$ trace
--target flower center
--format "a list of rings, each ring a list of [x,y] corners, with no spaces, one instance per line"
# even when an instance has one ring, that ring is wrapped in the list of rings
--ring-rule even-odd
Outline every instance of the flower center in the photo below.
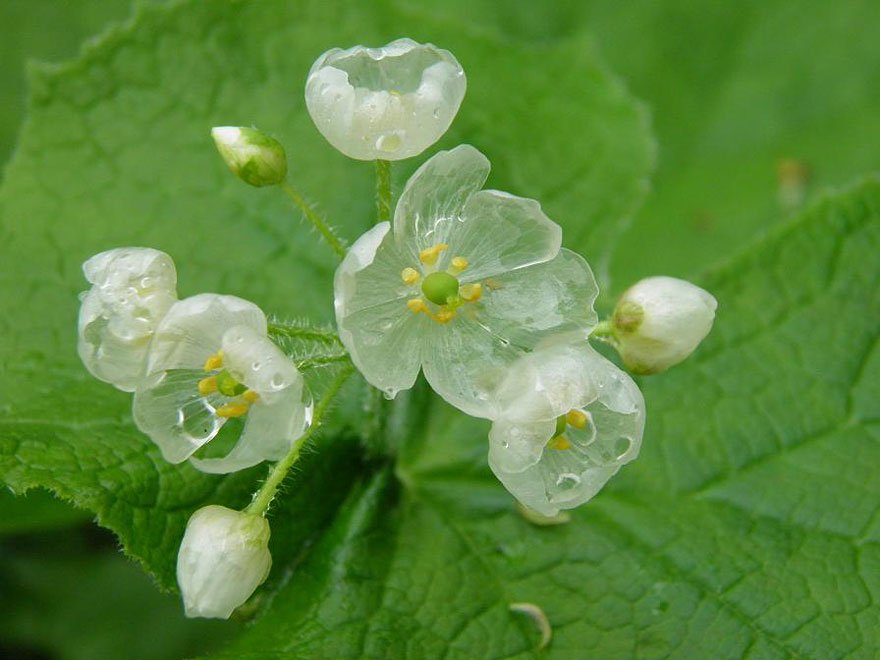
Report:
[[[405,285],[412,286],[421,283],[421,292],[424,297],[417,297],[407,300],[406,304],[409,310],[415,314],[423,313],[437,323],[444,324],[457,317],[457,310],[466,304],[478,302],[482,295],[482,285],[478,283],[460,284],[458,277],[470,264],[464,256],[455,256],[450,261],[446,271],[434,270],[441,254],[448,249],[447,243],[438,243],[419,252],[419,260],[424,270],[428,272],[424,275],[414,268],[408,267],[401,270],[401,278]],[[428,303],[432,303],[437,309],[432,308]]]
[[[224,418],[241,417],[247,413],[251,404],[258,400],[259,395],[242,384],[223,367],[223,352],[219,351],[207,359],[204,365],[204,371],[211,374],[198,382],[198,390],[200,395],[204,397],[217,392],[230,399],[215,409],[216,415]]]
[[[581,431],[586,428],[589,421],[588,413],[577,409],[572,409],[565,414],[559,416],[556,420],[556,426],[553,435],[548,442],[547,446],[553,449],[560,450],[566,450],[572,447],[571,441],[565,434],[569,426]]]
[[[452,301],[458,296],[459,290],[459,283],[456,277],[446,272],[435,272],[430,274],[423,280],[421,288],[425,297],[432,302],[438,305],[444,305]]]

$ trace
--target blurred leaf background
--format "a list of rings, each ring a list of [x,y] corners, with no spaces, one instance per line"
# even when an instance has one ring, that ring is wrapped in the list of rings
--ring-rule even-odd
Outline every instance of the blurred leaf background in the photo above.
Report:
[[[658,150],[652,188],[610,261],[611,292],[618,293],[637,276],[660,273],[690,277],[740,251],[828,190],[877,169],[880,150],[880,52],[875,35],[880,22],[880,4],[872,2],[695,2],[687,0],[616,2],[504,2],[447,0],[441,4],[422,2],[376,3],[376,12],[391,4],[414,20],[465,21],[476,31],[540,45],[586,32],[607,65],[650,110]],[[236,623],[192,622],[182,619],[177,597],[160,593],[142,571],[118,552],[113,536],[92,524],[88,513],[78,511],[37,490],[20,499],[4,494],[0,504],[0,604],[0,655],[28,658],[180,657],[204,653],[221,645],[238,628]],[[5,0],[0,6],[0,159],[8,159],[25,113],[25,60],[61,60],[75,56],[80,43],[131,12],[126,2],[66,2]],[[552,69],[542,72],[549,86],[564,72]]]

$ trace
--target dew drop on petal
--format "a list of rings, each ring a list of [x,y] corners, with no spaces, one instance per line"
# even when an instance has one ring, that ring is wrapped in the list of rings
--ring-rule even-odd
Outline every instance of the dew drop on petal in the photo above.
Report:
[[[568,490],[577,486],[580,484],[581,480],[578,475],[571,473],[561,473],[556,480],[556,485],[563,490]]]

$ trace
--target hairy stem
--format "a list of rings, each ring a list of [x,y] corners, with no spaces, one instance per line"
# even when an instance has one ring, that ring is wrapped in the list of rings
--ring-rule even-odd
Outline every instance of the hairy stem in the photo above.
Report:
[[[271,503],[277,494],[278,489],[290,470],[297,461],[304,445],[320,427],[325,413],[342,386],[354,371],[353,367],[347,365],[338,374],[315,407],[311,424],[305,432],[294,441],[288,454],[272,467],[268,477],[258,491],[254,494],[252,502],[244,511],[249,514],[265,516]]]
[[[377,222],[391,221],[391,203],[392,199],[391,182],[391,165],[390,161],[384,160],[376,160],[376,192],[377,214]]]
[[[323,238],[339,258],[343,258],[347,250],[342,240],[335,234],[333,230],[304,198],[300,193],[293,188],[289,181],[285,181],[280,184],[281,188],[319,232]]]

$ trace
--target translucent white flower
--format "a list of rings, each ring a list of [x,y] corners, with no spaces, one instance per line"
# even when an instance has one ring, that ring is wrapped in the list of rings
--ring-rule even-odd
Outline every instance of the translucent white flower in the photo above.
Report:
[[[175,464],[188,459],[199,470],[215,473],[226,473],[252,466],[264,460],[279,460],[287,453],[293,440],[300,436],[306,423],[307,412],[303,400],[303,379],[296,367],[267,337],[267,318],[256,305],[236,297],[211,294],[201,294],[180,301],[172,307],[157,328],[148,356],[146,374],[135,392],[133,411],[136,425],[159,446],[165,459]],[[245,420],[237,442],[225,457],[193,457],[194,453],[216,436],[230,419]]]
[[[82,295],[78,326],[78,352],[88,371],[98,379],[112,384],[123,391],[133,391],[142,376],[148,347],[156,326],[176,299],[176,271],[172,260],[167,254],[150,248],[125,247],[106,251],[93,256],[82,265],[85,277],[94,286]]]
[[[183,598],[186,616],[227,619],[235,609],[245,602],[268,575],[272,561],[268,546],[271,531],[268,522],[260,515],[252,515],[211,504],[198,510],[190,518],[179,550],[177,562],[177,579]]]
[[[616,305],[612,320],[614,335],[619,352],[628,369],[634,373],[643,374],[659,373],[680,362],[690,355],[711,330],[717,306],[717,300],[705,290],[687,281],[670,277],[658,276],[641,280],[626,291]]]
[[[545,516],[554,516],[562,509],[570,509],[590,500],[624,464],[636,458],[639,452],[645,419],[643,398],[639,389],[628,376],[585,343],[557,344],[540,348],[514,364],[497,394],[501,414],[490,429],[489,465],[500,481],[523,504]]]
[[[256,128],[225,126],[212,128],[211,135],[222,158],[232,172],[246,183],[258,187],[280,184],[285,178],[287,173],[287,163],[285,151],[278,141]]]
[[[561,229],[544,214],[536,201],[490,190],[480,190],[491,168],[487,159],[473,147],[463,145],[430,158],[409,180],[395,211],[393,232],[388,222],[378,224],[355,243],[335,274],[335,308],[340,337],[364,378],[390,396],[413,385],[421,366],[430,385],[447,401],[470,415],[492,418],[497,410],[491,394],[511,362],[546,336],[569,331],[585,337],[597,321],[592,305],[598,290],[588,264],[576,254],[561,248]]]
[[[400,160],[419,154],[439,139],[448,129],[458,110],[465,93],[466,78],[462,67],[452,54],[431,44],[421,44],[406,38],[396,40],[381,48],[358,46],[345,50],[334,48],[321,55],[312,67],[306,83],[305,98],[309,112],[318,129],[333,146],[349,157],[361,160]]]

